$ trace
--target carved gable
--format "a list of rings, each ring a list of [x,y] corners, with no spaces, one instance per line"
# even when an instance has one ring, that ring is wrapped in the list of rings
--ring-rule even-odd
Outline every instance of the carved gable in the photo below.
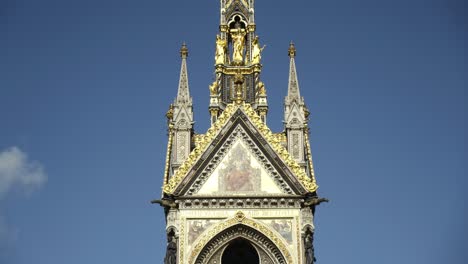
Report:
[[[266,160],[266,156],[259,152],[258,147],[253,143],[252,139],[248,138],[245,131],[239,126],[236,129],[234,136],[229,140],[225,144],[218,152],[220,162],[216,164],[216,168],[208,176],[206,180],[201,179],[192,186],[192,190],[200,189],[193,195],[210,196],[260,196],[291,193],[291,187],[281,189],[282,180],[279,176],[279,173]],[[247,138],[245,140],[242,135]],[[200,186],[198,189],[196,185]]]
[[[175,123],[175,127],[179,129],[191,129],[192,125],[192,115],[188,110],[188,109],[184,107],[182,108],[177,110],[175,114],[174,123]]]
[[[200,136],[200,141],[187,159],[175,173],[165,187],[166,192],[177,196],[206,195],[243,195],[250,190],[251,194],[258,190],[257,196],[268,194],[297,195],[316,190],[315,182],[306,176],[305,170],[297,164],[273,133],[266,127],[250,105],[245,104],[240,106],[230,105],[204,136]]]
[[[287,127],[292,128],[303,128],[304,126],[304,116],[303,112],[296,102],[292,102],[294,103],[290,107],[289,105],[289,110],[285,117]]]

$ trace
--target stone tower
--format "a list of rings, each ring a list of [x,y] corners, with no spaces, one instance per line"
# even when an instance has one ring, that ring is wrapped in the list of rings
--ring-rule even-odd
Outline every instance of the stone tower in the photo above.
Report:
[[[169,139],[163,182],[162,198],[153,202],[165,207],[166,229],[168,241],[164,263],[173,264],[227,264],[231,263],[260,264],[310,264],[315,261],[313,244],[315,207],[326,199],[317,197],[317,186],[314,173],[308,136],[308,121],[309,113],[300,94],[295,64],[296,49],[291,42],[289,49],[290,66],[288,87],[284,105],[284,132],[274,133],[266,126],[268,107],[266,86],[261,79],[261,56],[263,48],[256,33],[254,0],[221,0],[219,32],[216,37],[214,67],[217,79],[209,85],[211,126],[205,134],[196,134],[193,129],[192,99],[189,92],[187,65],[188,50],[185,44],[181,48],[181,69],[177,97],[167,113]]]

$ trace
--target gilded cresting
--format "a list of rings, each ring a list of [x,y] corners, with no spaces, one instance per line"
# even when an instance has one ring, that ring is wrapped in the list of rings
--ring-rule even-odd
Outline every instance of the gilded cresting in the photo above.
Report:
[[[282,138],[282,134],[274,134],[262,121],[260,117],[250,105],[245,103],[238,105],[232,103],[227,106],[213,126],[209,128],[206,134],[202,135],[197,135],[197,144],[194,150],[192,151],[187,159],[170,179],[168,183],[164,185],[163,189],[166,194],[172,194],[179,184],[184,178],[188,172],[201,155],[206,148],[210,145],[215,137],[222,129],[227,122],[237,109],[242,109],[265,139],[266,139],[272,148],[280,155],[282,159],[294,173],[305,188],[311,192],[315,192],[318,188],[315,178],[309,178],[303,168],[294,160],[293,160],[288,152],[281,144]]]

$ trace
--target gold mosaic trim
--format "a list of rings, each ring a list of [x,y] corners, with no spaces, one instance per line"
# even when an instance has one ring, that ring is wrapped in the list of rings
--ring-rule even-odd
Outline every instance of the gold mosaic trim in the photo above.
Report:
[[[234,75],[240,73],[243,75],[246,75],[258,72],[261,72],[262,67],[260,64],[256,64],[254,65],[246,66],[241,68],[237,67],[227,67],[223,65],[220,65],[216,66],[216,72],[221,72],[227,75]]]
[[[169,126],[169,138],[167,148],[165,169],[163,182],[164,186],[167,182],[167,181],[169,174],[169,168],[171,152],[173,141],[173,133],[172,128],[173,130],[173,126],[171,123]]]
[[[172,194],[175,190],[178,185],[183,179],[190,169],[195,163],[207,147],[230,118],[237,108],[235,105],[231,104],[226,107],[226,108],[222,113],[214,124],[208,130],[206,134],[197,135],[196,142],[197,140],[196,146],[189,155],[188,157],[177,170],[174,174],[164,186],[163,189],[164,193],[168,194]]]
[[[312,158],[311,149],[308,132],[308,128],[306,126],[306,129],[304,133],[305,137],[305,142],[307,151],[307,155],[310,171],[312,180],[314,183],[316,182],[314,170]]]
[[[182,220],[182,223],[180,227],[179,238],[179,259],[182,260],[182,264],[184,259],[185,245],[185,230],[186,220],[184,217]]]
[[[261,133],[264,138],[269,142],[273,149],[283,160],[286,164],[292,171],[305,188],[309,191],[312,192],[316,191],[318,188],[314,177],[310,178],[307,175],[304,169],[293,159],[289,153],[281,144],[281,137],[274,134],[271,131],[262,121],[260,117],[256,113],[254,109],[248,104],[244,104],[244,110],[247,115],[253,123]]]
[[[279,132],[281,133],[277,133],[273,134],[281,144],[287,144],[287,137],[285,133],[283,132]]]
[[[212,239],[217,235],[223,231],[239,223],[250,227],[263,234],[275,244],[278,248],[287,261],[287,263],[293,263],[292,255],[290,253],[287,247],[280,238],[276,236],[275,232],[265,225],[252,219],[246,217],[242,211],[236,213],[235,217],[228,220],[219,224],[212,228],[201,237],[198,242],[194,247],[190,255],[188,263],[195,263],[196,259],[199,254],[208,243]]]
[[[300,222],[299,217],[295,217],[296,219],[296,229],[297,243],[296,248],[298,256],[298,263],[303,263],[301,257],[304,254],[300,254],[302,253],[302,238],[300,232]]]
[[[239,105],[229,104],[216,121],[208,130],[206,134],[201,134],[197,136],[197,143],[195,148],[188,157],[170,179],[168,183],[163,186],[163,191],[168,194],[172,194],[188,172],[215,137],[238,108],[243,109],[245,113],[250,120],[256,127],[260,133],[267,141],[273,149],[282,159],[295,175],[307,191],[313,192],[316,191],[318,187],[313,176],[309,178],[303,168],[291,157],[289,153],[281,144],[283,138],[277,134],[273,134],[269,128],[263,123],[260,117],[252,107],[250,104],[243,103]]]

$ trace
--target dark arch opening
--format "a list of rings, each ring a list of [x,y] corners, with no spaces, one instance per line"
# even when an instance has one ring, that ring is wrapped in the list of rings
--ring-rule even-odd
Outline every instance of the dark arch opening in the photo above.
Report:
[[[229,24],[229,28],[231,29],[235,29],[239,28],[246,29],[246,26],[244,22],[239,15],[237,15],[233,18],[235,19]]]
[[[221,264],[240,264],[238,263],[247,264],[259,264],[259,258],[258,254],[256,250],[247,240],[240,238],[233,240],[225,250],[223,254]]]

